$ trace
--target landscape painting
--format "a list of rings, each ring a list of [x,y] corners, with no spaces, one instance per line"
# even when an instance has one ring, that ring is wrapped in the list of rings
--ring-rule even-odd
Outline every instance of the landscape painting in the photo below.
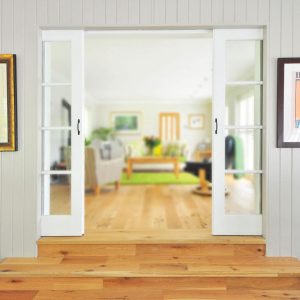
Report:
[[[141,113],[139,112],[113,112],[111,115],[111,120],[112,126],[118,135],[119,134],[140,134],[141,126]]]

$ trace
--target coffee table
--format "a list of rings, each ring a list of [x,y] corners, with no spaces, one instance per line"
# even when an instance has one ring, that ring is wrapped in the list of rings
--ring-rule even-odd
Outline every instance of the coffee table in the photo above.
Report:
[[[127,160],[127,177],[130,178],[132,174],[132,168],[134,164],[173,164],[174,168],[174,173],[177,179],[179,176],[180,169],[179,166],[179,158],[177,157],[159,157],[145,156],[143,157],[129,157]]]

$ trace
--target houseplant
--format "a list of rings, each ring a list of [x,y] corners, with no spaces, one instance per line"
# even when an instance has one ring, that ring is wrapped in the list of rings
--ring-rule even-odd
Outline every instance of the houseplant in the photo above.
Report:
[[[92,131],[90,139],[92,141],[96,139],[104,141],[107,141],[114,138],[115,136],[115,130],[113,128],[105,127],[100,127]]]
[[[156,146],[160,145],[161,141],[159,137],[151,136],[146,136],[145,138],[144,136],[144,141],[146,146],[148,149],[149,154],[151,155],[153,154],[153,150]]]

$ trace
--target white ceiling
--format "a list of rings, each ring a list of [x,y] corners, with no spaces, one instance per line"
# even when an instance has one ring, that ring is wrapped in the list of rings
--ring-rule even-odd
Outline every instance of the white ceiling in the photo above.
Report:
[[[211,98],[212,90],[212,39],[208,31],[190,32],[181,31],[149,32],[128,31],[126,32],[113,32],[91,33],[86,35],[85,48],[85,73],[86,103],[117,103],[125,101],[143,103],[157,103],[162,101],[172,103],[182,101],[193,102],[206,101]]]
[[[170,31],[125,31],[87,32],[85,40],[85,100],[86,104],[103,103],[157,103],[162,102],[166,103],[210,101],[212,94],[212,37],[210,31]],[[251,41],[229,42],[226,50],[227,80],[255,80],[259,71],[257,62],[260,58],[260,43]],[[46,58],[51,60],[50,79],[55,82],[69,82],[71,72],[70,63],[70,44],[66,42],[51,43],[51,50]]]

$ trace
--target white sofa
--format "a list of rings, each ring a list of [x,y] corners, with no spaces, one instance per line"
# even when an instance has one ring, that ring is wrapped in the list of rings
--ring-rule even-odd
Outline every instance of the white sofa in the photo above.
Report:
[[[145,145],[143,140],[142,139],[126,144],[125,148],[126,158],[129,157],[141,157],[149,155],[147,147]],[[185,166],[185,162],[188,158],[189,150],[186,143],[183,141],[177,141],[173,142],[163,142],[162,145],[162,156],[168,156],[166,152],[166,150],[167,146],[171,143],[175,143],[179,144],[181,149],[179,157],[182,162],[180,164],[180,171],[181,169],[182,171]],[[146,171],[173,171],[173,166],[170,164],[135,164],[137,165],[133,165],[133,170]]]

